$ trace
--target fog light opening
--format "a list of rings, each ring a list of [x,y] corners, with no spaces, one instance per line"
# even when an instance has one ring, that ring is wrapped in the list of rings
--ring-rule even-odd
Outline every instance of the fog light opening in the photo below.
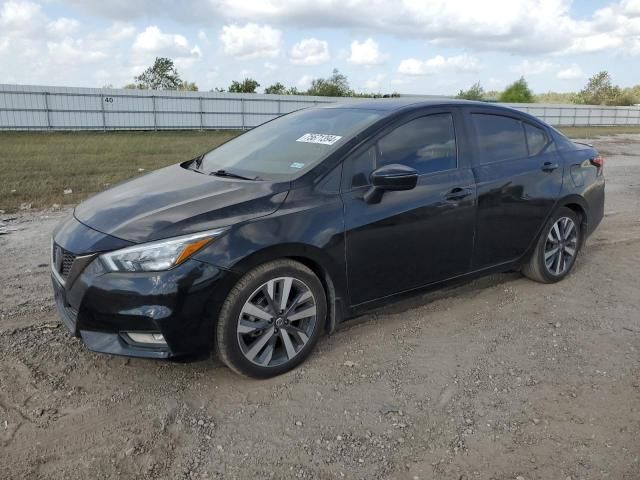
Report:
[[[167,344],[164,337],[161,333],[151,333],[129,332],[124,333],[134,342],[140,344],[146,344],[156,346],[166,346]]]

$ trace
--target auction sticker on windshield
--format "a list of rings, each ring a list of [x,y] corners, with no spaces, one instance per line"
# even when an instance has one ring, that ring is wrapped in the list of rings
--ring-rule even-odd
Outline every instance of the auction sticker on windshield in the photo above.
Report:
[[[298,142],[311,143],[329,145],[333,145],[343,137],[341,136],[327,134],[307,133],[301,137],[296,140]]]

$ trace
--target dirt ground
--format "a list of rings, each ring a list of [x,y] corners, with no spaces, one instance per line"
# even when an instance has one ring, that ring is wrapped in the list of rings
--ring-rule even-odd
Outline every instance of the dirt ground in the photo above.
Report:
[[[606,218],[582,252],[572,275],[558,285],[538,285],[514,273],[493,276],[452,289],[417,296],[350,322],[333,335],[320,340],[317,351],[297,370],[266,382],[240,378],[213,360],[185,363],[133,360],[92,354],[60,327],[54,310],[47,265],[50,231],[68,211],[43,211],[4,215],[0,228],[14,230],[0,238],[0,478],[185,478],[261,478],[524,479],[640,479],[640,135],[621,135],[592,141],[606,156],[607,195]]]

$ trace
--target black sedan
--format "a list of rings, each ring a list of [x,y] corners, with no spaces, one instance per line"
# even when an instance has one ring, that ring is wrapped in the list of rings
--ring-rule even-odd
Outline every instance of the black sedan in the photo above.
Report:
[[[52,280],[59,312],[65,325],[93,351],[149,358],[166,358],[214,350],[236,373],[265,378],[290,370],[308,357],[322,332],[332,332],[340,322],[407,293],[499,271],[519,269],[529,278],[546,284],[558,281],[570,273],[582,244],[603,218],[604,198],[603,160],[591,146],[574,143],[535,117],[507,108],[480,103],[457,101],[406,102],[393,100],[367,102],[303,110],[276,119],[239,136],[200,157],[141,176],[95,196],[76,207],[73,215],[55,229],[52,244]]]

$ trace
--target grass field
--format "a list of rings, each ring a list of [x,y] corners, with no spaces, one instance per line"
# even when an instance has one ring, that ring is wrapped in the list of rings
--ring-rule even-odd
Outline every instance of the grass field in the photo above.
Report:
[[[570,138],[581,138],[581,139],[598,137],[599,136],[621,134],[640,134],[640,126],[628,125],[630,126],[613,126],[609,127],[605,126],[583,127],[565,127],[557,128]]]
[[[139,169],[151,170],[189,159],[218,145],[238,133],[229,131],[188,132],[37,133],[0,133],[0,211],[13,212],[23,204],[31,204],[32,208],[50,207],[54,204],[75,204],[88,196],[124,179],[140,174]],[[71,189],[73,193],[65,195],[64,189]]]
[[[0,210],[11,212],[18,210],[22,204],[31,204],[31,208],[45,208],[57,204],[75,204],[93,193],[100,191],[117,182],[140,173],[139,168],[148,171],[189,159],[220,144],[238,133],[230,131],[211,131],[205,132],[187,131],[183,132],[124,132],[42,133],[0,132]],[[560,129],[572,138],[592,138],[597,136],[625,133],[640,133],[640,127],[573,127]],[[73,193],[65,195],[64,189],[71,189]]]

